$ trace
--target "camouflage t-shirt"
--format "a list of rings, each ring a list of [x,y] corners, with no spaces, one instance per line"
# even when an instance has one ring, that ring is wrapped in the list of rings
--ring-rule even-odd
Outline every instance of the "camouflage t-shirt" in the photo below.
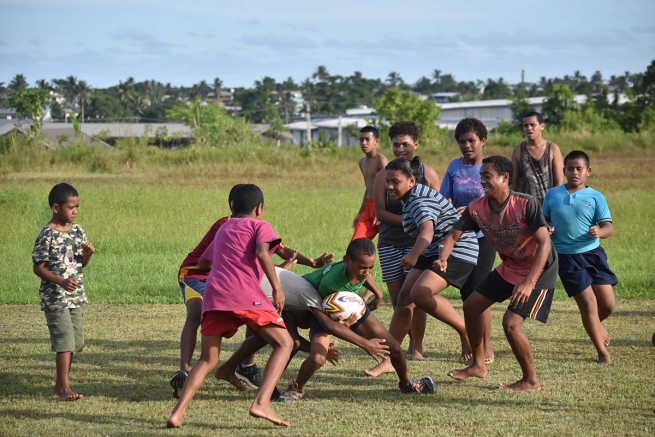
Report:
[[[83,271],[81,263],[82,259],[82,244],[88,240],[82,227],[73,223],[69,231],[60,231],[47,226],[42,229],[35,242],[32,258],[34,263],[45,262],[45,267],[54,274],[66,278],[75,277],[78,281],[78,286],[74,292],[70,292],[51,282],[42,280],[39,290],[42,311],[51,311],[63,308],[78,308],[88,303],[84,288]]]

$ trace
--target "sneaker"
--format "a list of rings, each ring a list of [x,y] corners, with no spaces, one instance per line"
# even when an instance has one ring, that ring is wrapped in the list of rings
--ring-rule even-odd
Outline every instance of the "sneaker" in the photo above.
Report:
[[[277,387],[274,387],[274,389],[271,395],[270,400],[272,402],[279,402],[279,399],[281,395]]]
[[[187,378],[190,372],[182,370],[178,370],[173,376],[170,381],[170,384],[173,389],[173,398],[179,398],[179,393],[178,391],[182,389]]]
[[[427,377],[417,379],[412,378],[404,384],[401,382],[399,382],[399,387],[402,393],[413,394],[434,394],[436,391],[436,386],[433,380],[430,376],[425,376]]]
[[[258,388],[261,384],[262,380],[262,376],[260,371],[258,367],[254,364],[250,366],[244,366],[240,363],[235,372],[235,376],[241,381],[249,386],[253,388]]]
[[[304,392],[299,390],[297,382],[291,381],[286,389],[282,393],[278,398],[277,402],[291,402],[298,401],[303,398]]]

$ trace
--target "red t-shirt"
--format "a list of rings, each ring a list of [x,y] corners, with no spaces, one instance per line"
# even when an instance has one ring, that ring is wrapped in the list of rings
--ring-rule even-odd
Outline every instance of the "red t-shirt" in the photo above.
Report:
[[[503,206],[498,210],[493,209],[487,196],[471,201],[454,228],[463,231],[470,230],[481,231],[486,239],[497,251],[502,261],[496,270],[504,280],[512,284],[516,285],[524,281],[532,265],[538,244],[534,238],[534,233],[541,227],[547,226],[538,201],[532,196],[510,191],[510,195]],[[554,288],[557,275],[557,257],[552,247],[541,275],[537,282],[535,289]]]
[[[184,260],[178,272],[178,280],[183,281],[188,278],[191,279],[195,279],[206,280],[209,274],[209,270],[204,270],[199,268],[198,263],[199,259],[214,239],[215,236],[220,227],[224,225],[232,216],[226,216],[215,222],[192,252],[190,252]]]

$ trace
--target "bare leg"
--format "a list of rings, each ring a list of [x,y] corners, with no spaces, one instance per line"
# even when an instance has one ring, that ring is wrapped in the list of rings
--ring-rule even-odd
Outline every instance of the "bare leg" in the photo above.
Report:
[[[482,314],[484,329],[484,334],[483,341],[485,360],[485,364],[489,365],[494,362],[494,355],[493,348],[491,340],[491,311],[488,307]]]
[[[314,335],[311,340],[309,356],[302,363],[297,376],[296,382],[300,391],[304,393],[304,388],[306,384],[316,371],[318,371],[325,363],[330,342],[330,336],[326,333],[320,333]]]
[[[537,377],[530,345],[528,338],[522,330],[522,326],[524,322],[524,317],[507,310],[503,319],[503,326],[506,336],[514,354],[521,367],[523,376],[521,380],[511,384],[500,383],[499,387],[509,389],[516,391],[537,391],[542,389]]]
[[[423,355],[423,339],[424,339],[427,321],[427,314],[420,308],[416,307],[413,312],[409,334],[410,340],[410,344],[408,348],[408,353],[412,361],[425,361],[426,359]]]
[[[462,359],[467,360],[471,358],[472,353],[467,334],[464,319],[457,312],[449,301],[438,294],[446,288],[448,284],[445,280],[434,272],[429,270],[425,270],[411,289],[411,297],[413,302],[431,316],[447,324],[456,330],[459,334],[462,347]]]
[[[595,294],[591,286],[574,296],[576,302],[580,311],[583,325],[592,342],[598,353],[598,362],[602,364],[611,363],[611,358],[609,353],[606,348],[605,342],[608,336],[607,332],[601,323],[598,312],[598,303]]]
[[[412,318],[412,314],[415,306],[411,301],[411,296],[410,294],[411,288],[421,274],[421,270],[412,269],[405,280],[403,285],[396,298],[396,303],[390,324],[389,331],[393,338],[400,344],[408,333]],[[363,371],[369,376],[375,377],[385,373],[394,372],[394,368],[390,360],[385,359],[373,368]]]
[[[181,335],[180,342],[180,370],[189,371],[192,358],[196,344],[197,338],[197,332],[201,321],[202,299],[198,298],[191,298],[186,303],[187,312],[186,319]]]
[[[380,339],[385,339],[385,343],[389,348],[389,359],[384,361],[391,363],[398,376],[402,384],[409,380],[409,375],[405,358],[400,345],[382,325],[372,313],[356,330],[357,334],[367,339],[379,338]]]
[[[84,396],[73,391],[69,385],[69,377],[73,356],[73,352],[56,352],[56,382],[53,395],[54,398],[60,401],[75,401],[83,398]]]
[[[250,408],[249,413],[253,417],[266,419],[279,426],[289,426],[289,422],[282,420],[271,407],[270,402],[271,395],[287,364],[293,347],[293,341],[286,329],[276,325],[269,324],[258,329],[257,332],[273,349],[268,361],[264,369],[262,381],[256,396]]]
[[[220,352],[221,342],[221,336],[207,336],[203,335],[201,341],[201,354],[198,362],[192,369],[185,383],[179,399],[170,416],[167,421],[166,428],[178,428],[182,426],[186,410],[190,402],[203,383],[206,377],[217,364]]]
[[[594,293],[598,304],[598,314],[601,322],[608,318],[614,311],[616,306],[613,288],[611,285],[599,285],[593,284],[592,287]],[[604,340],[605,346],[609,346],[611,339],[609,333],[605,330],[606,334],[605,341]]]
[[[494,302],[474,291],[464,303],[464,309],[465,323],[470,343],[472,349],[473,361],[471,365],[463,369],[450,371],[448,375],[454,379],[462,381],[472,377],[484,378],[487,374],[487,368],[485,360],[483,344],[484,328],[482,313],[489,308]]]
[[[254,353],[249,356],[245,358],[244,359],[242,363],[243,365],[248,366],[254,364],[255,360],[255,353]],[[252,336],[254,335],[254,331],[249,327],[247,327],[245,335],[245,339],[247,339]]]
[[[240,380],[236,377],[234,373],[237,367],[241,362],[257,352],[262,348],[267,345],[266,341],[258,335],[253,335],[246,338],[232,355],[222,365],[218,367],[214,373],[215,378],[222,379],[235,386],[239,390],[244,391],[247,389]]]

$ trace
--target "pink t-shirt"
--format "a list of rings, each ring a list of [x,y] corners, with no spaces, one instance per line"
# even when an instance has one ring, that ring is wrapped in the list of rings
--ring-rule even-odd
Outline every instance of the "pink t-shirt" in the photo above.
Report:
[[[273,253],[281,241],[269,223],[249,217],[244,218],[233,218],[227,222],[220,228],[211,244],[201,257],[212,261],[212,267],[206,282],[202,308],[203,313],[214,310],[227,311],[255,310],[270,311],[276,310],[265,294],[260,285],[264,274],[256,256],[256,246],[260,243],[270,243],[270,253]]]

